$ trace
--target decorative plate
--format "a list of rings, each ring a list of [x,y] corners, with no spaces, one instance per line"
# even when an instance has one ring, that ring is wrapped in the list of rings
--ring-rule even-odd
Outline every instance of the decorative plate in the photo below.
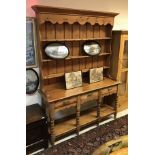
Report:
[[[34,69],[26,69],[26,94],[32,94],[36,92],[38,88],[39,84],[39,77],[37,73]]]
[[[94,41],[90,41],[85,43],[84,42],[83,49],[86,54],[87,54],[92,56],[97,55],[100,53],[101,49],[100,45],[96,42]]]
[[[69,50],[68,49],[64,44],[60,43],[52,43],[48,45],[45,47],[45,53],[50,57],[56,59],[62,59],[66,58],[69,54]]]

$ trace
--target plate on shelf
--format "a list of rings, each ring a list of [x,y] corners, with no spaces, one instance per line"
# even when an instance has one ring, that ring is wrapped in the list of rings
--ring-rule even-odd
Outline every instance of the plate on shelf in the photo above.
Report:
[[[37,91],[39,84],[39,77],[37,73],[34,69],[26,69],[26,94],[33,94]]]
[[[99,45],[100,44],[94,41],[89,41],[83,44],[83,51],[87,54],[91,56],[99,55],[101,51],[101,46]]]
[[[69,50],[68,49],[64,44],[57,42],[53,43],[52,43],[48,45],[45,47],[45,51],[46,55],[52,58],[57,59],[62,59],[66,58],[69,54]]]

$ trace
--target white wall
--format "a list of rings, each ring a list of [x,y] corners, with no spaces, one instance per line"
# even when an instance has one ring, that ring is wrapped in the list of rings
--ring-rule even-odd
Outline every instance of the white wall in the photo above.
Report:
[[[31,6],[36,4],[41,5],[53,6],[58,7],[65,7],[79,9],[93,10],[100,11],[106,11],[119,13],[119,15],[117,17],[116,15],[114,27],[113,29],[117,30],[124,29],[128,30],[128,0],[75,0],[77,1],[73,0],[27,0],[27,11],[26,9],[27,16],[35,16],[35,14],[33,10],[32,11]]]
[[[26,7],[26,15],[32,17],[30,16],[35,16],[35,14],[33,10],[31,8],[32,5],[43,5],[59,7],[65,7],[77,9],[93,10],[98,11],[106,11],[119,13],[119,15],[115,17],[115,21],[113,29],[116,30],[128,30],[128,0],[75,0],[77,1],[73,0],[27,0]],[[41,103],[41,98],[39,93],[38,92],[33,95],[29,96],[30,95],[27,95],[26,100],[26,104],[29,105],[36,103],[42,104]],[[38,68],[35,69],[38,71]]]

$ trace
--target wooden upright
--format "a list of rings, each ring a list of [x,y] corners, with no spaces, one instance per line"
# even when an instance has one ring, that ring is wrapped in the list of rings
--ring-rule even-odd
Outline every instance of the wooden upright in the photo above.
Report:
[[[116,30],[112,32],[112,49],[113,53],[111,59],[111,66],[112,64],[110,71],[111,69],[111,76],[115,79],[121,82],[118,88],[118,101],[117,108],[118,106],[118,111],[120,111],[124,110],[128,108],[128,31],[122,30]]]
[[[39,60],[41,91],[43,99],[43,103],[47,113],[50,126],[49,132],[51,136],[51,141],[53,145],[56,140],[67,134],[76,132],[78,136],[83,128],[94,123],[99,124],[106,117],[112,114],[116,117],[117,109],[117,91],[119,82],[111,79],[111,76],[109,70],[111,66],[110,60],[111,56],[111,49],[112,29],[114,22],[114,18],[117,14],[117,13],[77,10],[62,8],[58,8],[43,6],[33,6],[34,11],[36,12],[37,20],[37,25],[39,48]],[[49,58],[45,53],[44,49],[47,44],[55,41],[64,43],[69,48],[69,56],[62,60],[57,60]],[[65,73],[74,71],[82,71],[83,85],[84,86],[68,90],[65,89]],[[89,56],[84,54],[82,50],[82,44],[89,40],[96,41],[101,45],[101,53],[97,56]],[[104,80],[96,83],[89,84],[89,69],[99,67],[104,67]],[[61,119],[57,119],[57,113],[62,114],[62,112],[69,109],[72,109],[70,115]]]

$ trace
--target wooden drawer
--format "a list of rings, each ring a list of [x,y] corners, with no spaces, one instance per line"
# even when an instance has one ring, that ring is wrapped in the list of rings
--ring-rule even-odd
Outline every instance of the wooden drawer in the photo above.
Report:
[[[117,93],[117,86],[113,86],[111,87],[105,88],[101,90],[101,94],[104,95],[109,95],[115,93]]]
[[[104,95],[109,95],[109,91],[108,88],[105,88],[101,90],[101,94]]]
[[[113,86],[108,88],[109,94],[117,93],[117,86]]]
[[[77,102],[77,97],[71,97],[73,98],[68,98],[57,102],[56,101],[54,105],[55,109],[61,109],[69,107],[71,105],[72,106],[76,104]]]
[[[91,92],[80,96],[80,99],[81,103],[82,103],[94,100],[98,100],[98,91],[94,91],[96,92]]]

